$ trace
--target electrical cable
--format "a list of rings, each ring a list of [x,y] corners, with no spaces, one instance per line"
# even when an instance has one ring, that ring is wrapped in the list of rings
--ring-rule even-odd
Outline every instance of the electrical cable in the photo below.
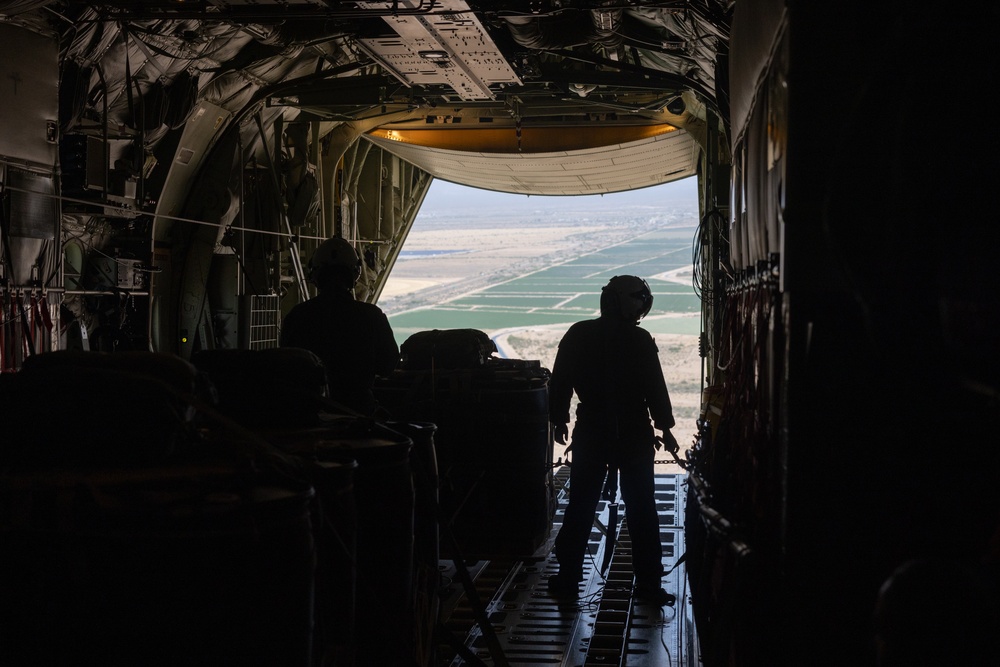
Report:
[[[188,19],[202,20],[207,23],[242,20],[273,20],[276,15],[265,10],[255,14],[253,9],[227,15],[220,13],[208,14],[202,9],[193,7],[189,9],[180,3],[179,9],[165,9],[161,12],[124,9],[118,11],[118,7],[108,6],[101,8],[107,13],[101,13],[92,19],[78,19],[77,23],[119,23],[123,21],[141,21],[154,19],[161,19],[177,21]],[[428,8],[424,8],[424,0],[420,0],[420,4],[413,8],[400,8],[396,2],[394,8],[369,10],[336,10],[323,12],[310,9],[291,11],[283,9],[280,15],[283,19],[308,19],[313,20],[321,18],[331,19],[335,18],[348,19],[379,18],[391,16],[440,16],[468,14],[468,10],[449,10],[433,11],[435,0],[428,0]]]
[[[219,228],[227,227],[222,223],[216,223],[184,217],[161,214],[134,212],[133,217],[139,217],[148,216],[175,222],[182,222]],[[67,202],[93,206],[96,202],[89,200],[79,199],[46,193],[40,193],[7,185],[6,190],[21,192],[49,198],[62,202]],[[254,233],[289,238],[289,233],[280,231],[274,231],[232,226],[232,230],[247,233]],[[353,242],[360,243],[388,244],[392,241],[373,240],[355,238],[346,240]],[[295,238],[321,241],[328,240],[324,237],[296,234]]]
[[[519,11],[508,9],[495,12],[500,19],[506,16],[517,17],[541,17],[554,16],[565,13],[573,12],[590,14],[595,7],[562,7],[547,11]],[[643,4],[643,8],[666,9],[680,10],[689,4],[683,0],[674,0],[669,2]],[[601,10],[630,9],[635,9],[635,2],[606,2],[596,8]]]
[[[661,645],[666,653],[668,661],[668,667],[672,667],[673,664],[673,660],[671,652],[665,637],[666,628],[670,621],[679,618],[679,613],[676,608],[672,607],[673,615],[671,619],[667,619],[663,608],[661,607],[659,610],[660,617],[659,621],[660,633],[659,637]]]
[[[770,365],[770,327],[777,301],[775,297],[776,284],[771,269],[760,266],[753,273],[749,270],[742,273],[734,286],[727,291],[722,317],[722,351],[728,355],[727,361],[718,363],[720,370],[727,371],[722,398],[726,410],[719,428],[722,435],[714,440],[702,459],[708,466],[708,475],[719,464],[733,472],[720,481],[720,497],[727,500],[722,509],[733,525],[750,527],[748,538],[752,541],[755,533],[768,530],[768,526],[761,521],[769,516],[770,501],[760,490],[761,477],[774,474],[773,448],[769,447],[775,436],[767,429],[767,417],[773,400],[771,378],[776,371]]]
[[[217,35],[212,35],[211,39],[213,43],[221,41],[221,45],[213,50],[200,52],[196,55],[188,56],[172,53],[163,48],[154,45],[145,40],[139,38],[135,33],[140,32],[152,36],[162,37],[163,33],[162,28],[157,31],[154,31],[132,25],[133,32],[131,36],[136,42],[140,42],[151,51],[158,54],[171,59],[176,60],[192,62],[204,59],[211,59],[217,53],[223,50],[229,46],[226,40],[230,37],[242,31],[241,27],[236,27]]]
[[[665,41],[657,43],[651,42],[625,34],[622,30],[619,29],[612,32],[615,34],[639,45],[646,46],[656,49],[666,49],[665,45]],[[675,42],[679,45],[683,45],[687,44],[687,40]],[[670,50],[666,50],[667,53],[675,54]]]
[[[349,38],[354,36],[350,33],[338,33],[336,34],[327,34],[322,37],[300,43],[298,44],[304,48],[308,48],[331,41],[338,39]]]
[[[609,67],[624,72],[645,76],[649,84],[659,81],[668,89],[675,90],[690,89],[714,109],[718,110],[711,91],[697,84],[695,80],[686,78],[660,70],[647,68],[593,55],[590,56],[563,49],[538,49],[539,51],[553,55],[569,61],[574,61],[599,67]]]
[[[681,585],[679,600],[680,604],[678,607],[679,608],[686,604],[687,596],[688,577],[685,564],[684,570],[680,573]],[[684,636],[684,627],[685,613],[679,613],[677,617],[678,621],[678,635],[683,638]]]

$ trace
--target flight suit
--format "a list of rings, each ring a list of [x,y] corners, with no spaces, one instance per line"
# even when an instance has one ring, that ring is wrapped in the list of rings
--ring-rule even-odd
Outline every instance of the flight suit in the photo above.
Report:
[[[555,551],[563,580],[578,581],[582,576],[582,567],[596,507],[609,469],[620,472],[620,486],[633,548],[633,563],[637,588],[659,588],[662,572],[662,550],[654,494],[654,470],[655,436],[650,416],[658,429],[667,430],[674,426],[674,418],[655,343],[649,333],[631,322],[608,316],[573,324],[560,343],[550,382],[550,421],[556,425],[568,423],[570,398],[575,390],[579,399],[576,424],[572,436],[572,462],[570,476],[570,498],[561,529],[555,541]]]

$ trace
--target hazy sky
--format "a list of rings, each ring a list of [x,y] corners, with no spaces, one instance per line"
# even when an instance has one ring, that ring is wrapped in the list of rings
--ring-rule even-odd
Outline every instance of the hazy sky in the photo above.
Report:
[[[628,192],[573,197],[557,196],[528,196],[502,193],[459,185],[438,179],[434,180],[421,208],[421,214],[449,210],[477,208],[483,210],[489,209],[536,208],[564,205],[571,199],[574,207],[583,204],[601,208],[636,206],[656,206],[681,202],[696,202],[697,177],[690,177],[679,181]]]

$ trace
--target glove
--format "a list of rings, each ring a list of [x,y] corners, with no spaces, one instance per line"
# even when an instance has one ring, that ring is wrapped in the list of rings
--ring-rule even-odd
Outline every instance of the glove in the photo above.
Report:
[[[663,430],[661,437],[656,438],[656,449],[659,450],[661,445],[666,449],[675,455],[679,450],[679,445],[675,438],[669,430]]]
[[[553,434],[555,442],[564,445],[566,444],[566,440],[568,436],[568,428],[567,424],[553,424]]]

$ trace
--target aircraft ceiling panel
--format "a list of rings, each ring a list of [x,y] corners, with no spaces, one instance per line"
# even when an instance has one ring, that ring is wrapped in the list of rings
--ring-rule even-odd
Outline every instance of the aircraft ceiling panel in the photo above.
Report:
[[[700,149],[689,133],[680,131],[628,143],[583,150],[533,154],[505,154],[464,152],[423,147],[370,136],[369,140],[438,178],[457,183],[502,192],[531,195],[584,195],[617,192],[675,181],[695,174]]]
[[[490,86],[498,84],[521,84],[520,80],[466,2],[458,0],[438,0],[434,13],[425,15],[385,15],[384,20],[394,31],[394,35],[371,38],[359,38],[358,42],[377,60],[406,85],[422,85],[445,84],[451,86],[462,100],[486,100],[495,98]],[[385,9],[390,5],[384,2],[358,2],[360,8],[372,10]],[[417,9],[422,3],[403,1],[406,9]]]

